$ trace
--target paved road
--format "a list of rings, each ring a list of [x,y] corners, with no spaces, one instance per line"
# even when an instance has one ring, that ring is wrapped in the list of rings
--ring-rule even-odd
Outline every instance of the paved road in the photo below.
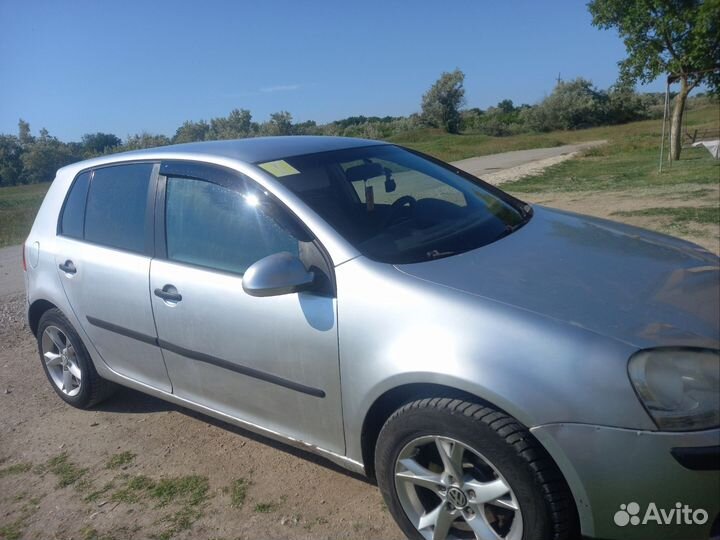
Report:
[[[598,146],[606,141],[591,141],[585,143],[566,145],[550,148],[544,148],[514,151],[484,156],[470,158],[453,162],[453,165],[469,173],[482,178],[483,175],[526,164],[532,162],[576,152],[594,146]]]
[[[24,278],[22,268],[22,255],[21,246],[18,245],[0,248],[0,299],[4,296],[17,293],[24,290]]]
[[[605,141],[594,141],[585,143],[546,148],[515,151],[466,159],[454,162],[453,164],[470,173],[481,177],[485,174],[493,173],[502,170],[540,160],[579,151],[585,148],[603,143]],[[0,247],[0,297],[24,291],[24,286],[20,246]]]

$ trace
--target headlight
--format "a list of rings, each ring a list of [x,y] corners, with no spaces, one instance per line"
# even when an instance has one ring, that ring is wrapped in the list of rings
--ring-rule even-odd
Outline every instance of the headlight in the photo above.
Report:
[[[670,431],[684,431],[706,429],[720,425],[720,352],[706,349],[692,349],[669,348],[640,351],[629,360],[629,372],[630,378],[641,400],[660,430]]]

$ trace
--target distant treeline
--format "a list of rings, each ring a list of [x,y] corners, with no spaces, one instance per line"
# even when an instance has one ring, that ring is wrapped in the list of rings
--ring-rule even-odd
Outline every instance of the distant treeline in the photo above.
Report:
[[[248,109],[233,109],[227,117],[184,122],[171,137],[146,133],[130,135],[123,140],[114,134],[92,133],[83,135],[79,142],[62,142],[43,129],[33,137],[29,123],[19,119],[17,135],[0,135],[0,186],[45,182],[53,179],[57,169],[72,162],[110,153],[186,142],[277,135],[328,135],[384,139],[425,127],[437,127],[455,133],[480,133],[492,136],[504,136],[533,131],[569,130],[620,123],[661,116],[664,96],[660,94],[639,94],[627,89],[613,88],[606,91],[595,88],[590,81],[579,79],[559,83],[550,95],[536,105],[516,105],[509,99],[485,110],[475,108],[461,109],[464,102],[463,73],[458,70],[452,73],[445,73],[423,97],[422,112],[405,117],[376,117],[354,116],[324,124],[311,121],[294,124],[292,115],[285,111],[273,113],[267,121],[260,123],[254,121]]]

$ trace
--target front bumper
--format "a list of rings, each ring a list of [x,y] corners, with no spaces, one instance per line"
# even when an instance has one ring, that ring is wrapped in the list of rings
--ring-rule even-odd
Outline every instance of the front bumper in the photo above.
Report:
[[[720,446],[720,429],[697,432],[679,433],[642,431],[580,424],[547,424],[530,430],[552,455],[566,478],[576,502],[583,536],[607,540],[708,540],[718,525],[713,526],[720,512],[720,471],[714,459],[716,447]],[[639,523],[616,524],[615,515],[632,502],[639,504]],[[676,502],[693,510],[703,509],[707,514],[707,521],[699,524],[686,514],[678,515]],[[631,515],[623,513],[616,518],[621,523]],[[701,520],[703,513],[694,514]],[[658,512],[652,512],[652,502]],[[670,510],[676,511],[669,517]]]

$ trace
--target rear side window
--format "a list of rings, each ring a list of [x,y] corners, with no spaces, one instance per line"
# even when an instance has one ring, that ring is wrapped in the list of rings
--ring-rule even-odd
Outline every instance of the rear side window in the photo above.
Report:
[[[280,224],[288,221],[287,216],[271,201],[263,200],[262,195],[245,194],[204,181],[172,177],[167,180],[166,197],[166,238],[168,259],[242,275],[249,266],[266,256],[283,251],[298,255],[299,251],[298,239]]]
[[[65,236],[79,239],[83,239],[83,234],[85,211],[85,207],[90,177],[90,172],[84,172],[75,179],[68,196],[63,211],[60,226],[60,233]]]
[[[148,192],[153,165],[148,163],[111,166],[95,170],[88,193],[85,223],[85,240],[110,247],[137,252],[143,252],[145,247],[146,229],[146,209],[148,198]]]

